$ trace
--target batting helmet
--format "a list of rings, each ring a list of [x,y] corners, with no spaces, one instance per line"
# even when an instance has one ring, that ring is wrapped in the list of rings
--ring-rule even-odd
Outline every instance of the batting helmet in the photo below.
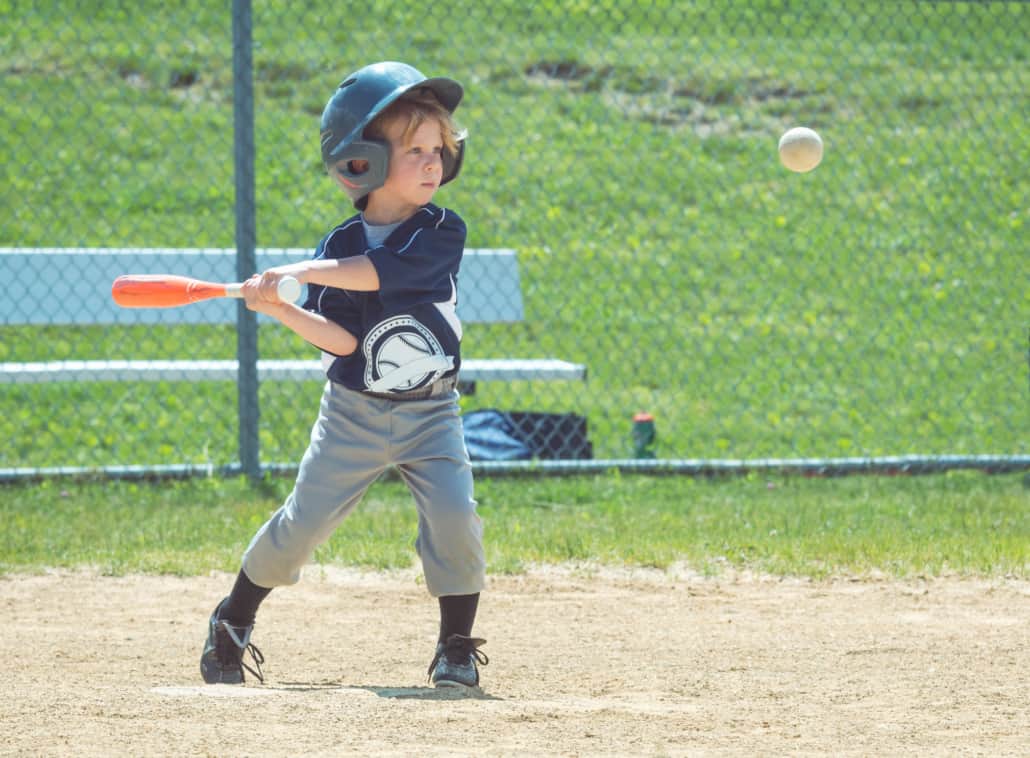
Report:
[[[387,61],[365,66],[346,78],[326,104],[321,117],[321,153],[325,166],[335,165],[343,181],[344,189],[356,206],[363,207],[362,200],[371,192],[384,184],[388,175],[390,148],[385,141],[365,138],[364,131],[368,124],[388,106],[406,93],[419,89],[429,90],[447,111],[453,113],[462,99],[463,89],[459,83],[446,77],[428,78],[412,66],[403,63]],[[460,169],[464,154],[464,136],[458,139],[457,155],[444,151],[442,184],[455,179]],[[354,174],[349,165],[356,160],[368,161],[368,170]]]

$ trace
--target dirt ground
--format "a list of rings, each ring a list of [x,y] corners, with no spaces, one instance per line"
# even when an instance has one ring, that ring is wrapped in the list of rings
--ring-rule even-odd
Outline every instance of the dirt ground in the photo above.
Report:
[[[734,575],[713,579],[682,572],[619,572],[585,568],[539,569],[519,577],[491,577],[475,632],[487,639],[482,695],[454,698],[427,687],[425,673],[435,639],[437,612],[414,571],[384,574],[310,568],[299,586],[274,591],[262,608],[253,640],[266,656],[266,684],[203,686],[197,663],[211,609],[232,583],[229,575],[183,578],[133,576],[116,578],[74,573],[0,577],[0,723],[0,755],[509,756],[820,755],[1030,755],[1030,582],[1010,580],[848,581],[813,582]]]

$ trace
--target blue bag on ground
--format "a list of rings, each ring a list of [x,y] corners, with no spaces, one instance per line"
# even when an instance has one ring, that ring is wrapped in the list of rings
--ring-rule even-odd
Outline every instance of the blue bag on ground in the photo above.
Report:
[[[465,441],[471,460],[502,461],[538,459],[592,459],[592,444],[588,441],[586,419],[579,415],[526,412],[510,412],[491,409],[483,409],[463,414]]]

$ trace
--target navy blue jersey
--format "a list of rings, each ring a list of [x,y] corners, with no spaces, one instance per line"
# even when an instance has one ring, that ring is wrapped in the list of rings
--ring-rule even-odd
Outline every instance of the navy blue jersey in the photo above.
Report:
[[[303,308],[321,314],[351,332],[358,340],[357,350],[346,356],[323,355],[329,379],[351,389],[400,394],[425,387],[439,379],[456,374],[460,366],[461,325],[456,313],[458,276],[466,237],[466,225],[456,213],[428,203],[394,230],[380,247],[369,247],[360,215],[354,216],[332,230],[318,245],[315,258],[338,259],[366,254],[378,272],[380,290],[371,292],[348,290],[311,284]]]

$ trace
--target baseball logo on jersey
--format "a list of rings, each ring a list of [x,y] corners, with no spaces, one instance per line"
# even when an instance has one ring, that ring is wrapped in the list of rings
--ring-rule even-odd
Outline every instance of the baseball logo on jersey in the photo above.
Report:
[[[446,355],[435,335],[425,325],[408,315],[391,317],[379,323],[368,332],[363,342],[363,350],[365,358],[365,382],[369,390],[375,392],[402,392],[418,389],[429,385],[453,368],[455,358]]]

